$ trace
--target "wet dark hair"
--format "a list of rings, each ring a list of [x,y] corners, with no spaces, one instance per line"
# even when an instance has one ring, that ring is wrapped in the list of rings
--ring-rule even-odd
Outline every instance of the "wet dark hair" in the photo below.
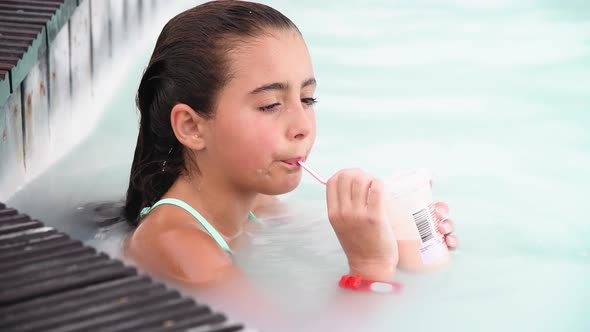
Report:
[[[126,219],[133,225],[139,224],[139,212],[143,207],[152,205],[165,194],[182,172],[186,171],[188,154],[175,136],[171,126],[170,115],[172,108],[179,103],[187,104],[201,116],[207,118],[213,117],[218,93],[231,78],[229,53],[241,44],[245,38],[271,33],[273,29],[291,29],[299,31],[292,21],[278,11],[266,5],[243,1],[220,0],[205,3],[190,9],[172,18],[164,27],[157,41],[151,58],[141,80],[136,98],[141,117],[138,138],[130,175],[124,212]]]

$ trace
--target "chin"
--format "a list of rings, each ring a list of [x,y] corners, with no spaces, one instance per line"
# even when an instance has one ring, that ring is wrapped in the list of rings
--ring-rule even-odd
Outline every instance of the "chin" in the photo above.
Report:
[[[289,177],[283,181],[271,183],[266,186],[259,191],[261,194],[270,195],[278,195],[285,194],[292,191],[297,188],[301,181],[301,173],[298,177]]]

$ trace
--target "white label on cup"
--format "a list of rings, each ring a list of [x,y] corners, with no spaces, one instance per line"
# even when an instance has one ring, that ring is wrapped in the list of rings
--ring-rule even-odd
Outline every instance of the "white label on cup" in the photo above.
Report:
[[[431,206],[427,206],[411,214],[414,221],[419,234],[420,239],[422,244],[421,248],[427,247],[434,240],[436,240],[436,235],[435,231],[433,227],[433,216],[431,212]]]
[[[427,265],[435,261],[442,256],[444,252],[441,240],[435,239],[432,243],[420,249],[420,253],[423,264]]]

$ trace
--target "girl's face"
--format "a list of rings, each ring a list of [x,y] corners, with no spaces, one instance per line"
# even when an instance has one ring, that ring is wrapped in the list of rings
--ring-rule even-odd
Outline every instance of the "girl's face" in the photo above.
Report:
[[[298,32],[291,30],[277,31],[270,34],[244,40],[238,48],[229,54],[231,79],[218,96],[215,116],[208,123],[211,137],[206,146],[207,158],[215,168],[213,171],[240,190],[249,191],[272,195],[285,193],[292,190],[299,184],[302,171],[297,161],[306,159],[314,143],[316,132],[315,114],[313,108],[316,83],[310,57],[304,41]]]

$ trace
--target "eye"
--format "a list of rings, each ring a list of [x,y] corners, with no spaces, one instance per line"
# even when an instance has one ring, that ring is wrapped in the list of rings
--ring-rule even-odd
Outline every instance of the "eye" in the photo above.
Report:
[[[272,112],[277,110],[278,109],[277,106],[280,106],[280,103],[274,103],[272,104],[260,107],[259,108],[261,111],[266,112]]]
[[[310,98],[302,98],[301,100],[306,106],[310,107],[317,103],[317,99],[312,97],[308,97]]]

